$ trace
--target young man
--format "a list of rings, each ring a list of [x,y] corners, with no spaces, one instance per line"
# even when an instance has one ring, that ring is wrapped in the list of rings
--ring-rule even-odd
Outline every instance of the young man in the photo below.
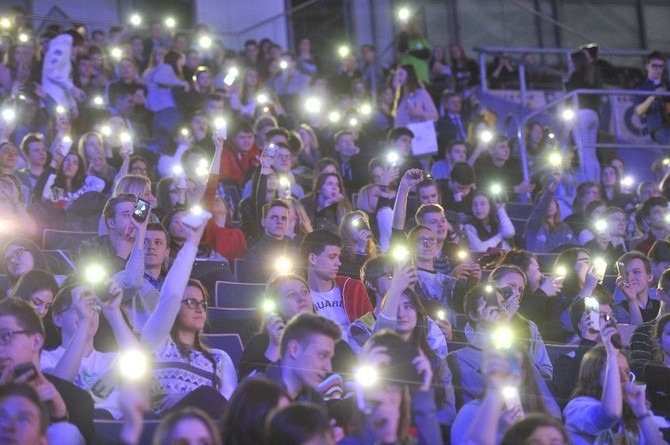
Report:
[[[20,146],[21,151],[23,152],[28,164],[27,167],[21,169],[16,172],[16,176],[21,182],[25,186],[29,189],[34,189],[37,184],[38,179],[44,171],[47,164],[48,154],[42,135],[37,133],[28,133],[22,140]]]
[[[367,167],[367,163],[360,154],[360,149],[356,144],[356,140],[354,132],[350,130],[340,130],[334,136],[334,158],[340,163],[340,174],[344,182],[345,189],[349,195],[358,190],[366,183],[367,178],[365,168]]]
[[[331,361],[335,350],[335,343],[341,338],[341,329],[336,323],[324,317],[309,313],[301,313],[290,320],[282,333],[280,347],[280,361],[268,367],[265,377],[278,384],[288,392],[291,401],[303,401],[323,404],[323,399],[316,389],[332,370],[332,365]]]
[[[642,379],[644,374],[644,365],[654,359],[654,352],[657,347],[657,340],[653,338],[654,327],[657,321],[666,314],[670,312],[670,269],[666,269],[663,273],[657,284],[656,294],[660,302],[658,314],[654,319],[647,321],[636,327],[630,339],[631,369],[638,378]]]
[[[394,152],[400,157],[397,165],[401,178],[409,169],[417,169],[421,170],[423,167],[418,158],[412,154],[412,141],[414,137],[414,133],[406,127],[398,127],[390,130],[387,139],[387,143],[389,152]]]
[[[69,422],[75,425],[88,443],[92,443],[95,432],[93,421],[93,401],[87,393],[72,383],[40,371],[40,355],[44,342],[44,329],[39,317],[31,305],[24,301],[14,298],[8,298],[0,301],[0,373],[3,377],[1,383],[25,383],[34,388],[40,396],[40,400],[47,408],[52,423]],[[14,371],[18,365],[32,367],[24,374],[15,376]]]
[[[238,122],[234,127],[229,129],[231,138],[229,142],[224,149],[221,156],[219,169],[221,180],[228,180],[232,182],[239,188],[243,187],[245,182],[248,178],[248,170],[258,164],[258,159],[260,156],[260,148],[254,144],[254,135],[252,127],[248,123],[242,122]]]
[[[428,204],[440,204],[441,198],[436,181],[431,178],[427,178],[417,185],[417,187],[419,202],[421,205]]]
[[[82,243],[79,250],[80,264],[84,265],[90,262],[105,263],[109,273],[114,274],[124,269],[135,242],[135,232],[132,215],[136,206],[137,198],[134,194],[124,193],[108,199],[103,211],[103,216],[105,224],[109,231],[109,235],[103,235],[93,238]]]
[[[442,198],[441,203],[445,209],[456,211],[463,220],[472,213],[472,193],[476,188],[476,177],[474,169],[467,162],[458,162],[454,163],[448,179],[437,181]]]
[[[653,281],[653,277],[650,261],[648,257],[641,253],[635,251],[624,254],[616,262],[623,262],[625,269],[625,277],[619,275],[617,279],[617,285],[625,295],[626,299],[615,306],[615,318],[621,323],[635,325],[639,325],[645,322],[655,319],[658,314],[660,306],[660,302],[655,299],[651,299],[649,293],[649,287]]]
[[[646,255],[649,251],[654,243],[658,239],[664,239],[670,232],[670,226],[667,220],[669,214],[668,209],[668,201],[663,197],[652,197],[644,201],[639,211],[639,217],[645,230],[647,237],[635,246],[635,250],[639,251]]]
[[[466,162],[467,158],[467,148],[464,141],[451,140],[448,144],[443,158],[434,163],[431,168],[431,176],[436,180],[445,180],[449,178],[451,173],[452,167],[458,162]]]
[[[438,139],[442,147],[446,141],[456,141],[464,143],[467,138],[467,124],[461,116],[462,106],[462,100],[460,94],[453,92],[447,92],[442,96],[441,105],[442,110],[440,119],[436,123],[436,128],[438,135]]]
[[[344,329],[347,329],[354,320],[373,310],[362,282],[345,276],[337,276],[341,265],[340,258],[342,241],[339,236],[325,229],[319,229],[305,235],[301,245],[301,256],[307,267],[307,278],[316,313],[334,321]]]
[[[645,98],[644,96],[635,96],[635,113],[642,118],[643,122],[646,126],[649,133],[658,144],[665,145],[670,144],[670,124],[665,107],[670,100],[668,96],[662,97],[653,94]],[[647,71],[647,79],[635,89],[663,92],[667,92],[670,88],[663,75],[666,68],[667,61],[663,55],[658,51],[654,51],[647,56],[645,67]]]
[[[276,260],[281,257],[288,257],[297,260],[297,247],[293,243],[286,235],[288,228],[288,220],[290,212],[289,206],[286,202],[279,199],[275,199],[263,205],[261,224],[264,230],[264,235],[256,245],[247,251],[245,258],[247,261],[257,263],[267,268],[267,272],[271,272]]]
[[[509,145],[509,139],[499,135],[494,141],[490,151],[477,158],[474,164],[476,174],[478,189],[490,192],[493,185],[500,185],[503,191],[507,192],[509,199],[516,200],[516,195],[530,193],[534,190],[534,185],[526,181],[519,181],[522,169],[520,160],[515,157],[511,157],[511,149]]]

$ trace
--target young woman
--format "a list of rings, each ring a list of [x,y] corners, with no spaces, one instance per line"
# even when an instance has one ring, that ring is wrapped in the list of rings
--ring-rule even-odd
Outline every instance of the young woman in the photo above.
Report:
[[[634,210],[634,198],[632,194],[622,192],[621,181],[621,177],[619,171],[613,165],[606,165],[602,167],[600,178],[600,192],[603,199],[608,206],[614,206],[623,209],[627,212]]]
[[[572,207],[572,214],[564,218],[564,222],[570,226],[575,234],[579,234],[583,229],[588,228],[589,223],[586,219],[585,214],[586,207],[592,202],[601,199],[600,191],[597,183],[590,181],[580,182],[576,189]]]
[[[57,209],[67,209],[77,199],[82,195],[88,192],[102,192],[105,187],[105,181],[95,176],[87,175],[82,157],[76,153],[69,153],[58,166],[56,170],[48,169],[40,178],[36,187],[36,191],[41,191],[41,195],[42,201]]]
[[[237,385],[237,379],[234,366],[228,354],[220,350],[210,349],[204,346],[200,337],[207,319],[207,309],[208,293],[198,280],[188,279],[185,291],[179,305],[160,300],[156,309],[145,325],[142,332],[142,341],[153,350],[154,368],[151,389],[152,408],[158,415],[176,407],[197,406],[211,414],[216,412],[218,418],[222,413],[221,398],[229,399]]]
[[[655,347],[656,353],[653,361],[644,364],[644,374],[649,376],[654,375],[654,378],[663,378],[667,380],[670,376],[670,312],[659,317],[653,327],[652,338],[655,342]],[[656,414],[664,416],[667,415],[668,399],[668,395],[655,391],[649,391],[648,397],[651,407]],[[648,378],[643,375],[639,378],[648,382]]]
[[[393,78],[393,87],[395,90],[395,97],[393,111],[394,117],[394,127],[405,127],[410,123],[415,123],[427,121],[435,121],[438,117],[438,112],[432,99],[417,76],[414,66],[407,64],[399,67],[396,71]]]
[[[524,236],[527,250],[537,253],[545,253],[552,252],[564,245],[575,244],[572,229],[566,224],[562,222],[559,206],[554,196],[555,191],[561,180],[561,173],[552,174],[552,180],[534,207],[527,224]]]
[[[337,173],[321,173],[316,179],[311,193],[301,200],[310,219],[314,228],[326,228],[337,232],[340,222],[352,209],[351,205],[346,196],[341,176]]]
[[[230,93],[230,98],[231,108],[247,118],[253,117],[258,103],[258,96],[262,89],[262,82],[256,68],[248,67],[242,75],[242,82],[235,82]],[[239,84],[239,88],[235,87]]]
[[[163,219],[167,214],[179,208],[185,207],[187,202],[186,197],[186,185],[177,180],[173,177],[164,177],[158,183],[156,193],[155,207],[151,210],[159,219]]]
[[[13,174],[18,164],[19,158],[19,154],[16,146],[10,142],[6,141],[1,143],[0,144],[0,174]]]
[[[196,408],[186,408],[172,412],[161,421],[153,436],[152,445],[193,444],[218,445],[222,444],[220,433],[218,427],[206,413]]]
[[[55,296],[58,292],[58,285],[54,277],[50,272],[39,269],[33,269],[22,275],[11,291],[9,296],[18,298],[28,302],[35,310],[40,317],[44,319],[49,312]]]
[[[339,272],[340,274],[358,278],[360,269],[367,259],[371,258],[377,255],[379,250],[375,242],[370,226],[370,222],[366,213],[362,211],[358,210],[349,213],[342,219],[339,228],[339,234],[343,242],[340,259],[342,263]]]
[[[298,128],[297,132],[302,142],[303,147],[298,156],[298,163],[312,169],[322,156],[319,150],[319,142],[315,132],[309,125],[303,123]]]
[[[311,223],[303,206],[299,200],[291,196],[283,199],[290,205],[289,221],[286,236],[293,240],[298,244],[299,244],[304,236],[308,233],[312,232],[313,230]]]
[[[88,132],[81,136],[78,145],[78,153],[84,161],[84,168],[89,175],[95,176],[105,181],[105,192],[110,191],[118,171],[107,163],[103,141],[100,134],[93,132]]]
[[[485,192],[477,192],[473,195],[472,206],[472,215],[464,227],[468,235],[471,250],[477,252],[482,252],[492,247],[499,247],[508,251],[513,243],[513,238],[515,234],[515,229],[505,210],[505,204],[495,204],[496,211],[492,211],[492,201]]]
[[[270,413],[265,428],[265,442],[260,442],[269,445],[283,445],[287,444],[302,445],[318,444],[323,445],[335,445],[336,441],[333,432],[333,427],[330,423],[327,412],[321,407],[315,404],[303,402],[292,404],[278,409]]]
[[[244,258],[247,250],[247,244],[245,234],[239,229],[233,228],[231,223],[232,213],[225,199],[221,197],[216,197],[210,210],[213,216],[206,227],[203,241],[215,251],[228,260],[229,264],[234,264],[235,258]]]
[[[182,223],[182,219],[186,216],[188,212],[182,209],[175,209],[168,213],[161,221],[162,225],[167,230],[170,237],[170,259],[176,258],[177,254],[184,244],[187,237],[188,229]],[[226,259],[212,248],[209,244],[202,242],[198,247],[197,258],[218,261],[226,261]]]
[[[600,330],[604,346],[594,347],[585,354],[580,367],[579,376],[572,398],[564,410],[565,425],[574,443],[578,445],[596,443],[610,444],[627,443],[643,443],[647,445],[655,445],[664,443],[650,411],[646,405],[645,393],[641,386],[635,385],[630,379],[630,370],[627,357],[612,344],[612,338],[616,333],[616,327],[607,327]]]
[[[514,424],[506,430],[500,445],[533,445],[558,444],[567,445],[571,443],[570,437],[561,420],[557,419],[545,414],[539,414],[533,413],[526,416]]]
[[[2,258],[4,259],[2,272],[7,274],[10,283],[13,287],[24,274],[32,270],[37,269],[49,271],[47,261],[44,255],[33,241],[26,239],[15,239],[10,241],[5,245]],[[62,282],[64,277],[57,276],[55,280]]]
[[[455,88],[456,92],[460,93],[469,88],[478,84],[479,82],[479,68],[477,63],[473,60],[467,57],[462,47],[458,44],[453,44],[450,48],[451,68],[456,80]]]

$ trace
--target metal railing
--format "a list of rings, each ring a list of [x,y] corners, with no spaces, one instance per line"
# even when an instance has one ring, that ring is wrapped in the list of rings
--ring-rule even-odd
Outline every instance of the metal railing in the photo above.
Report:
[[[657,96],[670,97],[670,92],[665,91],[663,92],[644,90],[634,90],[608,89],[604,90],[598,89],[578,89],[569,92],[564,95],[529,113],[524,115],[521,119],[518,128],[518,135],[522,160],[522,165],[524,178],[527,182],[529,178],[527,163],[527,150],[525,136],[525,128],[529,121],[535,117],[548,112],[554,108],[559,108],[563,105],[562,109],[567,109],[571,108],[574,112],[574,116],[569,124],[574,125],[576,120],[579,119],[579,112],[578,95],[592,95],[609,96],[612,104],[614,123],[615,135],[618,140],[621,136],[621,116],[619,116],[617,104],[618,97],[623,95],[634,96],[648,96],[652,95]],[[586,146],[596,148],[650,148],[668,150],[670,149],[670,145],[631,143],[618,143],[612,144],[604,143],[588,144],[584,145],[578,136],[575,142],[577,146],[581,170],[584,174],[584,167],[583,148]],[[567,108],[564,104],[570,100],[572,101],[572,106]]]
[[[552,48],[535,48],[513,47],[475,47],[474,51],[478,53],[478,60],[480,73],[481,91],[484,92],[488,91],[486,55],[517,54],[523,55],[528,54],[555,55],[562,55],[565,59],[565,66],[570,68],[571,64],[570,54],[574,52],[574,49]],[[599,49],[598,54],[599,58],[608,56],[619,57],[644,58],[650,51],[638,50],[613,50]],[[519,88],[521,97],[521,106],[525,109],[527,91],[526,76],[526,68],[522,57],[517,57],[513,60],[518,63]]]

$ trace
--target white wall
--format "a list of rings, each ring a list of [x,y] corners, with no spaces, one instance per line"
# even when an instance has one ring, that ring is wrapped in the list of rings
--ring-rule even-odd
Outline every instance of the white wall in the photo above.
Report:
[[[196,23],[206,23],[213,32],[221,33],[225,46],[235,49],[242,49],[244,41],[248,39],[254,39],[259,40],[266,37],[277,43],[283,48],[288,48],[286,18],[282,16],[264,25],[238,36],[233,35],[242,30],[269,18],[285,12],[285,5],[283,0],[197,0],[195,8]]]

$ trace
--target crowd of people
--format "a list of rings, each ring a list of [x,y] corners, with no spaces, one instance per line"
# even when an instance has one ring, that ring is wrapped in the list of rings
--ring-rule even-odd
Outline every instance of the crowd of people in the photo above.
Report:
[[[476,101],[479,68],[458,45],[432,47],[411,19],[402,25],[395,66],[384,66],[371,45],[362,45],[359,55],[341,50],[338,72],[329,72],[306,38],[294,54],[268,39],[247,41],[239,53],[214,40],[198,47],[208,29],[176,33],[155,19],[144,34],[134,27],[113,27],[109,33],[79,25],[67,30],[53,24],[37,35],[19,6],[0,25],[0,232],[2,263],[0,314],[0,443],[105,443],[98,423],[119,420],[117,443],[136,444],[147,442],[148,420],[160,420],[151,443],[256,444],[661,444],[670,412],[670,156],[649,160],[656,181],[629,184],[625,163],[614,153],[595,153],[600,98],[581,101],[572,132],[554,130],[534,121],[526,133],[528,180],[523,179],[517,140],[500,131],[494,114]],[[220,282],[265,283],[256,313],[262,320],[258,332],[238,331],[245,343],[241,357],[207,345],[208,311]],[[601,87],[596,45],[576,49],[567,90]],[[668,103],[653,93],[640,97],[633,111],[644,118],[656,144],[667,143]],[[638,89],[665,91],[667,60],[654,51],[645,60],[648,78]],[[46,231],[79,240],[76,251],[60,252],[68,267],[56,267],[48,256]],[[501,85],[515,71],[505,55],[489,69],[491,86]],[[435,130],[438,153],[417,153],[416,140],[427,125]]]

